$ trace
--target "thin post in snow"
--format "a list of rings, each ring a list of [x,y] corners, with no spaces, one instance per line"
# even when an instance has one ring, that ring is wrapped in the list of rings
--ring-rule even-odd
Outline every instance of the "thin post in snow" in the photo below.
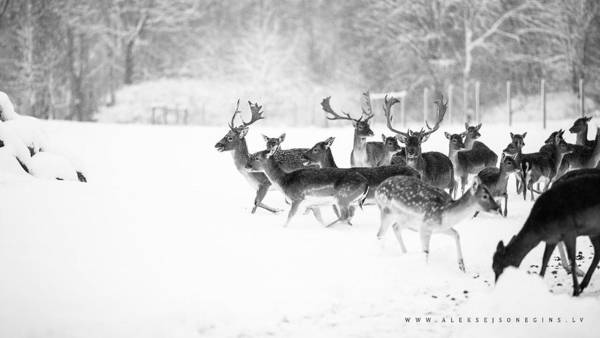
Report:
[[[447,103],[448,105],[447,110],[448,116],[448,120],[451,125],[452,121],[452,117],[453,101],[453,84],[449,84],[448,89],[448,94]]]
[[[423,100],[423,123],[425,124],[427,121],[427,112],[428,94],[428,87],[424,87]]]
[[[506,103],[507,107],[508,123],[509,127],[512,126],[512,111],[511,88],[511,83],[512,82],[508,81],[506,83]]]
[[[585,115],[585,111],[584,88],[584,83],[583,78],[580,78],[579,81],[579,112],[581,117],[583,117]]]
[[[475,123],[479,123],[480,121],[480,115],[479,117],[480,111],[479,113],[480,107],[480,81],[477,81],[475,84]]]
[[[546,98],[545,83],[545,79],[541,79],[540,84],[540,94],[542,115],[543,125],[543,129],[546,129],[547,112],[546,109]]]

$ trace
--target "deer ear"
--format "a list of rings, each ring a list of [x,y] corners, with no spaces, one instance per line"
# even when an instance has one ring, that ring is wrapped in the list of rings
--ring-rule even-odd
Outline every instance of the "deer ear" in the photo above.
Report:
[[[451,139],[451,134],[447,132],[444,132],[445,137],[449,140]]]
[[[476,175],[473,179],[473,184],[471,188],[473,193],[475,193],[480,185],[481,185],[481,181],[479,177],[477,176]]]
[[[514,135],[511,131],[510,134],[511,139],[514,139]]]
[[[279,136],[279,141],[282,142],[285,140],[286,134],[284,133]]]
[[[527,132],[526,132],[522,134],[522,138],[525,138],[527,134]]]
[[[384,144],[386,142],[386,138],[385,134],[382,133],[382,140]]]
[[[398,134],[397,133],[396,138],[400,143],[401,143],[405,144],[406,142],[406,137],[402,135]]]
[[[239,137],[240,139],[245,137],[247,134],[249,129],[246,127],[242,129],[241,129],[239,133]]]
[[[498,242],[496,250],[498,252],[504,252],[505,246],[502,240]]]
[[[476,130],[479,131],[482,125],[482,123],[480,123],[476,126]]]
[[[335,139],[335,137],[329,137],[325,142],[326,148],[330,148]]]
[[[586,122],[589,122],[592,118],[592,116],[587,117],[585,118]]]
[[[263,138],[264,141],[267,142],[269,141],[269,137],[263,134],[261,134]]]

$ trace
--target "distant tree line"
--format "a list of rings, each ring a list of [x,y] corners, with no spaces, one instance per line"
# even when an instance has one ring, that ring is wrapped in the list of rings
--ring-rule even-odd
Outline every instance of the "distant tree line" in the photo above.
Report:
[[[539,91],[539,79],[544,78],[556,89],[577,92],[579,78],[585,78],[587,96],[600,103],[600,0],[350,0],[346,1],[298,0],[0,0],[0,89],[13,97],[22,113],[44,118],[56,118],[90,121],[100,106],[117,104],[115,94],[122,86],[146,80],[167,77],[199,78],[218,81],[226,80],[254,87],[263,86],[274,96],[280,90],[318,86],[335,86],[385,91],[401,89],[417,91],[426,86],[442,91],[450,83],[460,84],[464,103],[468,103],[468,92],[474,81],[479,81],[489,89],[484,100],[503,100],[505,82],[511,80],[515,93],[526,94]]]

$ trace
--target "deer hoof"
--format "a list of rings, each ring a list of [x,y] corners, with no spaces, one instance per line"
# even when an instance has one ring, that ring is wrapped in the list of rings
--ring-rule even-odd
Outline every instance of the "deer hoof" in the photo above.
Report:
[[[466,273],[465,264],[464,266],[464,262],[461,258],[458,262],[459,268],[459,270],[463,272],[464,273]]]

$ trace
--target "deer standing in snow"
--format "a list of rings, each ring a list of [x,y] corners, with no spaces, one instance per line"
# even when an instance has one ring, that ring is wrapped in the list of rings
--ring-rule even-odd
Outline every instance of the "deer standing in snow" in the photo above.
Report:
[[[455,239],[457,252],[459,269],[464,273],[465,269],[459,235],[454,226],[464,219],[472,216],[477,211],[499,211],[499,207],[486,187],[480,184],[477,178],[471,188],[458,200],[453,200],[449,194],[440,189],[435,188],[414,177],[396,176],[384,181],[376,190],[375,199],[380,210],[381,223],[377,236],[380,240],[391,225],[403,252],[407,252],[401,233],[401,229],[408,228],[420,233],[422,248],[427,260],[429,252],[430,239],[433,233],[442,233],[450,236]]]

